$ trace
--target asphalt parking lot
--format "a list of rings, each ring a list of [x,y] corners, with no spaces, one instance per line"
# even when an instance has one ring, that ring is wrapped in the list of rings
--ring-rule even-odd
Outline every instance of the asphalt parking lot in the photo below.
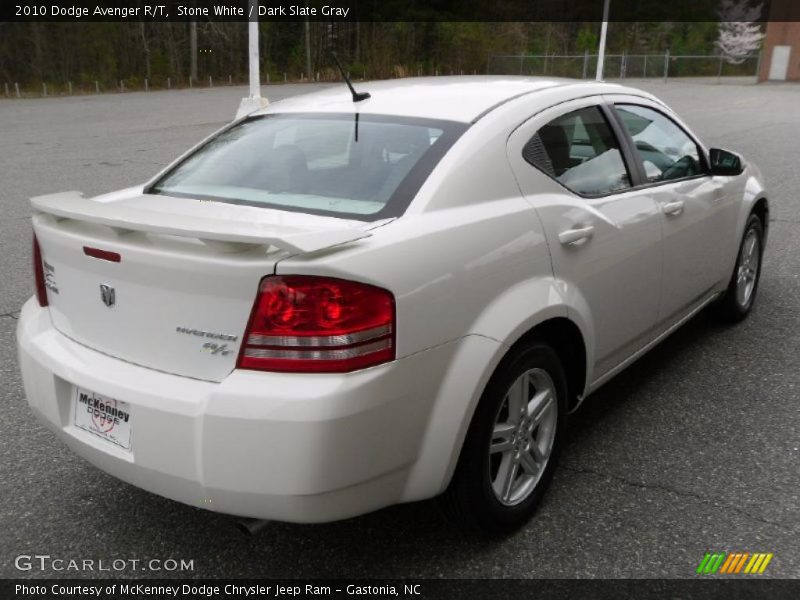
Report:
[[[14,332],[18,310],[31,291],[29,196],[74,188],[93,195],[144,181],[176,155],[233,117],[245,87],[111,95],[0,101],[0,511],[0,577],[65,575],[54,570],[18,572],[13,561],[19,554],[46,554],[61,558],[193,559],[194,570],[179,575],[201,577],[691,577],[706,551],[774,552],[766,577],[800,576],[800,210],[800,86],[752,85],[652,81],[635,83],[667,100],[709,144],[738,150],[760,165],[771,189],[772,220],[757,307],[748,320],[733,328],[718,325],[704,313],[592,397],[573,418],[570,438],[552,487],[532,524],[505,540],[488,542],[469,538],[443,518],[433,502],[395,507],[345,522],[311,526],[273,524],[251,539],[235,530],[232,518],[174,503],[115,480],[76,457],[34,420],[25,403],[15,353]],[[264,88],[271,100],[312,90],[313,85],[289,85]],[[117,575],[168,575],[124,570]]]

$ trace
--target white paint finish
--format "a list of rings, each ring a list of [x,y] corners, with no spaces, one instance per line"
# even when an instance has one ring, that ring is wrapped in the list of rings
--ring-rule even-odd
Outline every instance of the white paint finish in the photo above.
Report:
[[[362,222],[294,213],[256,207],[145,194],[134,194],[107,202],[85,198],[78,192],[64,192],[31,198],[32,209],[60,218],[98,224],[121,230],[153,233],[207,240],[273,246],[291,252],[310,252],[369,236],[368,232],[364,231]]]
[[[426,77],[395,80],[360,82],[355,86],[357,90],[369,92],[372,97],[354,104],[351,95],[345,85],[283,100],[273,103],[263,113],[306,112],[359,113],[419,117],[469,122],[496,105],[518,95],[538,92],[555,86],[570,86],[581,83],[568,79],[506,76],[487,76],[469,77],[452,76],[448,77]]]
[[[522,149],[538,129],[559,116],[598,104],[603,98],[593,97],[565,103],[539,113],[516,130],[508,142],[508,156],[525,197],[536,209],[543,223],[552,257],[555,277],[564,290],[578,290],[590,312],[583,317],[594,329],[592,375],[599,376],[647,342],[650,329],[657,318],[662,272],[661,226],[659,209],[646,192],[631,191],[593,199],[579,197],[552,181],[522,158]],[[566,232],[592,228],[591,236],[574,245],[562,243],[559,238]],[[625,293],[620,295],[620,284],[624,280]]]
[[[768,78],[770,80],[784,81],[787,79],[792,47],[787,45],[779,45],[773,47]]]
[[[44,260],[53,267],[58,293],[48,292],[52,324],[64,335],[97,350],[133,363],[194,378],[221,381],[233,370],[239,346],[260,279],[273,271],[276,253],[268,257],[262,248],[236,253],[221,253],[198,242],[154,238],[136,233],[118,236],[107,228],[37,216],[34,223]],[[85,245],[122,254],[121,262],[117,263],[86,256],[82,249]],[[235,336],[237,340],[220,340],[176,332],[177,327]],[[115,288],[116,303],[108,308],[101,299],[100,284]],[[228,354],[213,354],[203,347],[208,341],[227,345]]]
[[[455,399],[465,386],[460,380],[442,381],[455,358],[467,356],[484,363],[498,344],[473,336],[393,363],[345,375],[234,372],[220,384],[178,377],[117,360],[69,340],[52,328],[48,314],[31,299],[22,309],[17,333],[24,387],[34,414],[74,451],[100,468],[139,487],[191,505],[220,512],[289,521],[318,522],[346,518],[402,500],[420,499],[444,480],[440,473],[434,482],[427,476],[414,493],[406,490],[406,480],[428,436],[431,412],[438,390]],[[130,454],[75,427],[70,403],[73,384],[130,403],[134,421]]]
[[[688,180],[657,185],[645,189],[641,193],[655,202],[658,207],[663,235],[663,279],[657,333],[663,331],[678,321],[710,292],[724,289],[730,276],[729,257],[737,253],[739,236],[735,235],[737,218],[741,205],[744,189],[744,178],[714,177],[707,175]],[[660,104],[645,98],[617,94],[605,96],[605,100],[618,104],[633,104],[654,109],[668,117],[692,137],[688,126],[672,111]],[[707,155],[707,150],[696,139],[701,151]]]
[[[659,313],[659,326],[665,328],[678,320],[699,301],[711,291],[727,283],[730,274],[726,268],[728,257],[736,240],[734,235],[739,203],[732,194],[728,195],[723,188],[723,183],[716,178],[709,176],[682,182],[658,186],[649,191],[648,195],[660,208],[663,231],[664,272],[662,297]],[[671,204],[681,206],[678,211],[670,213],[668,209]]]
[[[520,159],[520,149],[537,127],[559,113],[615,97],[662,104],[648,94],[616,85],[520,78],[441,78],[361,84],[374,97],[354,106],[345,87],[273,105],[266,112],[366,112],[469,121],[481,115],[438,164],[402,217],[374,224],[267,209],[142,194],[141,186],[89,200],[70,195],[35,202],[45,212],[34,219],[46,260],[54,265],[61,290],[47,310],[30,301],[21,313],[18,330],[20,361],[26,393],[35,414],[73,449],[99,467],[135,485],[193,505],[241,515],[296,521],[323,521],[355,515],[393,503],[431,497],[446,488],[474,409],[488,379],[511,345],[534,326],[552,318],[570,319],[582,333],[587,351],[587,389],[636,357],[667,323],[659,324],[659,307],[674,289],[690,301],[730,273],[747,212],[764,192],[758,171],[752,166],[740,177],[635,190],[598,199],[578,198]],[[397,299],[397,361],[345,375],[261,373],[234,371],[235,357],[198,352],[203,339],[174,333],[177,326],[242,336],[259,279],[276,269],[278,273],[319,274],[373,283],[392,291]],[[63,399],[75,385],[130,403],[135,418],[130,454],[70,426],[70,404]],[[83,256],[82,244],[122,253],[123,263],[108,263]],[[592,226],[592,237],[572,248],[557,241],[565,230]],[[110,310],[100,302],[99,284],[109,282],[117,286],[118,305]],[[685,206],[669,226],[661,205],[679,201]],[[675,317],[684,318],[700,304],[694,303]],[[714,200],[721,183],[724,202]]]

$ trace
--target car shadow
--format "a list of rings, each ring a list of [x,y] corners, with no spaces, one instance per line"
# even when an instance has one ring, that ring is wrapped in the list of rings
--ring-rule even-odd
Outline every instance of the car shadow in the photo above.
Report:
[[[669,371],[675,363],[683,360],[682,355],[699,343],[709,343],[714,336],[728,331],[729,327],[719,321],[710,308],[700,312],[667,338],[588,397],[574,413],[570,415],[568,445],[579,443],[586,434],[600,425],[606,420],[611,420],[618,411],[637,399],[642,387],[660,374]]]

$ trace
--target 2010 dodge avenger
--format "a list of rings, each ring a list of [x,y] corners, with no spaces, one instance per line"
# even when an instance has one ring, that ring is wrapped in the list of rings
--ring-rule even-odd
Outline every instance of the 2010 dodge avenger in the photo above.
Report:
[[[513,529],[530,518],[552,476],[565,435],[568,415],[584,398],[708,305],[732,322],[744,318],[754,305],[768,224],[767,195],[758,169],[733,152],[707,148],[668,107],[648,93],[617,85],[531,78],[452,77],[363,84],[372,96],[333,89],[279,102],[236,121],[199,144],[145,185],[89,199],[74,191],[32,198],[36,295],[23,306],[18,325],[19,357],[28,401],[34,413],[77,454],[123,481],[185,503],[239,516],[314,523],[345,518],[397,503],[445,495],[449,506],[468,523],[488,532]]]

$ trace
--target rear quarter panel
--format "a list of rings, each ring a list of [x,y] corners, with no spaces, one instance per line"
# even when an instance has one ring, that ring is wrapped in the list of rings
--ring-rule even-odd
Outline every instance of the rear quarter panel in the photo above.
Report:
[[[404,216],[372,231],[372,237],[321,252],[290,257],[277,263],[277,274],[319,274],[357,280],[387,288],[395,294],[397,311],[397,358],[401,358],[452,342],[459,345],[442,373],[437,388],[430,391],[430,417],[420,425],[424,430],[416,464],[410,475],[403,500],[417,500],[441,492],[449,481],[473,412],[488,379],[512,343],[536,324],[552,317],[566,316],[567,310],[554,283],[546,239],[535,210],[522,197],[506,156],[506,141],[511,129],[488,121],[475,124],[444,157]]]

